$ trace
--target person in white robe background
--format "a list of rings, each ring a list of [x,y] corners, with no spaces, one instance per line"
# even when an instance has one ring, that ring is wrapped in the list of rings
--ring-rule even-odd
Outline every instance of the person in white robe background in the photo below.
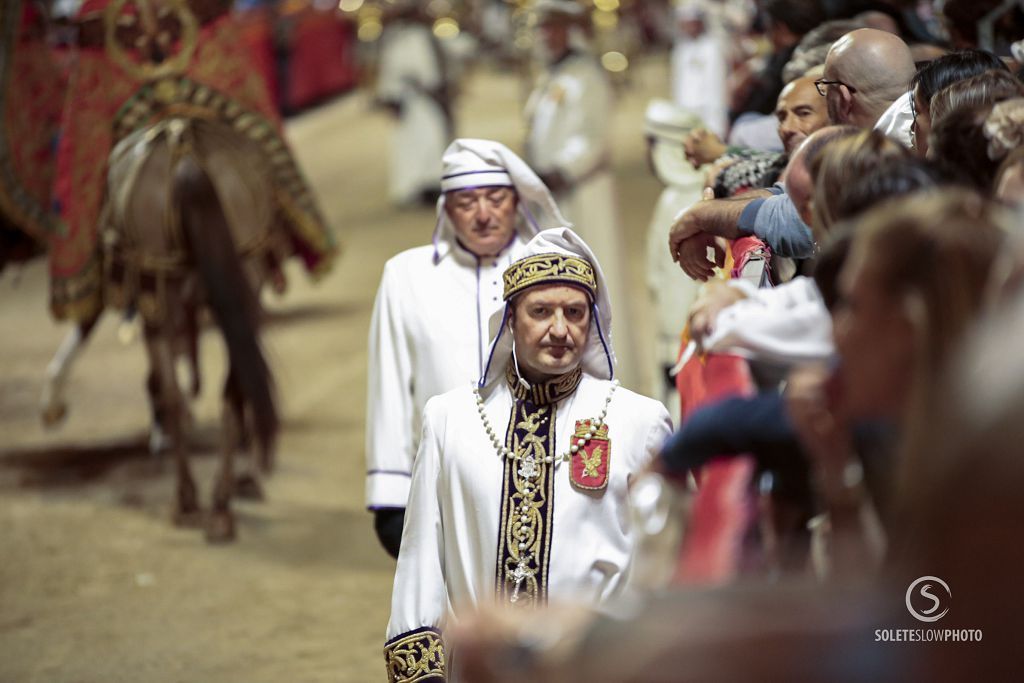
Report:
[[[462,387],[431,399],[425,408],[423,434],[413,468],[412,487],[396,574],[385,654],[389,682],[404,681],[415,671],[418,680],[454,680],[451,653],[446,653],[442,633],[460,614],[488,604],[523,609],[561,601],[601,607],[627,589],[637,532],[631,527],[629,481],[651,462],[672,429],[664,405],[618,386],[611,340],[611,313],[605,279],[593,253],[571,229],[562,228],[542,231],[527,246],[526,255],[503,273],[505,308],[491,315],[492,349],[477,388]]]
[[[626,276],[625,241],[620,233],[611,160],[610,116],[613,110],[613,93],[605,71],[587,48],[583,26],[586,16],[580,4],[564,0],[540,0],[535,6],[538,47],[545,69],[526,103],[527,134],[524,157],[553,192],[559,205],[600,259],[607,277],[610,298],[625,319],[631,317]],[[638,346],[630,320],[623,320],[619,345],[622,381],[634,387],[640,377],[634,351]]]
[[[470,385],[481,375],[490,337],[486,326],[490,313],[501,306],[501,272],[522,254],[526,243],[538,230],[566,224],[546,187],[521,159],[502,144],[485,140],[462,139],[454,141],[444,153],[440,184],[445,194],[437,202],[437,221],[433,243],[402,252],[389,260],[385,265],[372,316],[369,340],[366,452],[368,468],[366,493],[367,507],[375,513],[375,526],[380,540],[391,555],[397,556],[413,461],[420,436],[422,409],[429,398],[461,385]]]
[[[682,332],[686,324],[689,309],[696,297],[700,283],[687,276],[672,259],[665,247],[674,218],[682,211],[701,200],[704,184],[703,174],[687,160],[683,143],[689,133],[702,125],[701,119],[666,100],[655,99],[650,102],[645,113],[645,132],[648,148],[648,157],[652,172],[665,187],[656,205],[648,228],[646,258],[647,285],[655,308],[655,331],[649,337],[646,349],[654,384],[649,391],[670,407],[671,414],[678,415],[678,394],[668,372],[677,363]]]
[[[441,155],[454,133],[450,113],[452,84],[448,82],[443,51],[432,33],[430,24],[417,3],[410,0],[401,0],[394,5],[380,40],[380,57],[376,96],[378,102],[396,114],[397,125],[392,136],[389,184],[389,195],[392,202],[401,207],[436,199]]]
[[[673,100],[682,109],[700,118],[704,126],[720,138],[725,138],[728,127],[728,111],[726,91],[726,78],[728,74],[727,54],[719,32],[708,26],[705,7],[697,0],[690,1],[676,6],[677,33],[671,55],[671,83]]]

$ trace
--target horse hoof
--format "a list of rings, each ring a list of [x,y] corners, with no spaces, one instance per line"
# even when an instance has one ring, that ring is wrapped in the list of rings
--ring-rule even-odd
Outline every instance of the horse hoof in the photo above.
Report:
[[[229,512],[215,512],[211,516],[206,525],[205,532],[205,536],[208,543],[215,544],[227,543],[232,541],[236,538],[235,525],[233,515]]]
[[[52,403],[43,407],[40,414],[41,419],[44,427],[48,429],[52,429],[62,424],[67,416],[67,406],[65,403],[53,404]]]
[[[234,483],[234,493],[236,497],[247,500],[256,501],[265,501],[265,494],[263,488],[259,480],[251,474],[247,473],[238,476]]]
[[[175,526],[180,528],[197,529],[203,527],[204,516],[201,510],[197,509],[176,509],[172,516],[172,521]]]

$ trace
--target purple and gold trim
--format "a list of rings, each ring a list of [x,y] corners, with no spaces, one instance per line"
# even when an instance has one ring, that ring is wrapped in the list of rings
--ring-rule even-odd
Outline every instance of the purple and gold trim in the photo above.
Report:
[[[445,650],[440,631],[430,627],[423,627],[400,635],[388,641],[384,649],[388,683],[417,683],[423,681],[443,682],[447,679]]]

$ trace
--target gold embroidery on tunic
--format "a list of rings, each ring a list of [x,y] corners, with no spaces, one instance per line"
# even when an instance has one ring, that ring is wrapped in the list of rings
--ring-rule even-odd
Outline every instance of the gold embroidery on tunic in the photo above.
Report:
[[[443,642],[438,633],[431,630],[422,630],[400,638],[385,646],[385,656],[389,683],[412,683],[428,680],[444,680],[446,675],[445,670],[445,654]]]
[[[553,463],[546,463],[545,458],[552,450],[552,427],[555,417],[555,406],[541,406],[532,408],[525,402],[517,400],[512,417],[514,428],[510,433],[511,449],[520,457],[505,459],[505,469],[498,585],[499,595],[509,602],[519,605],[539,605],[546,600],[548,566],[552,517]]]

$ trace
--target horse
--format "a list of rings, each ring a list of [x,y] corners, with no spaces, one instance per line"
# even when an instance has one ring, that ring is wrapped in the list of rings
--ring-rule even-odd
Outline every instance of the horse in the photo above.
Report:
[[[235,490],[234,456],[251,427],[254,438],[257,464],[262,472],[270,471],[279,423],[270,368],[260,344],[258,285],[267,274],[276,218],[270,177],[259,149],[230,125],[211,119],[172,115],[135,131],[120,140],[109,156],[106,195],[102,218],[106,302],[140,315],[150,371],[146,384],[153,402],[154,422],[164,433],[175,460],[177,480],[173,517],[175,524],[194,527],[204,522],[208,542],[232,541],[236,532],[230,504]],[[179,383],[176,362],[182,353],[191,359],[193,396],[199,389],[197,354],[198,314],[207,306],[225,341],[229,366],[223,392],[221,460],[209,517],[202,514],[188,459],[187,426],[189,419],[186,393]],[[61,377],[95,323],[95,317],[74,329],[55,360],[58,370],[50,376]]]

